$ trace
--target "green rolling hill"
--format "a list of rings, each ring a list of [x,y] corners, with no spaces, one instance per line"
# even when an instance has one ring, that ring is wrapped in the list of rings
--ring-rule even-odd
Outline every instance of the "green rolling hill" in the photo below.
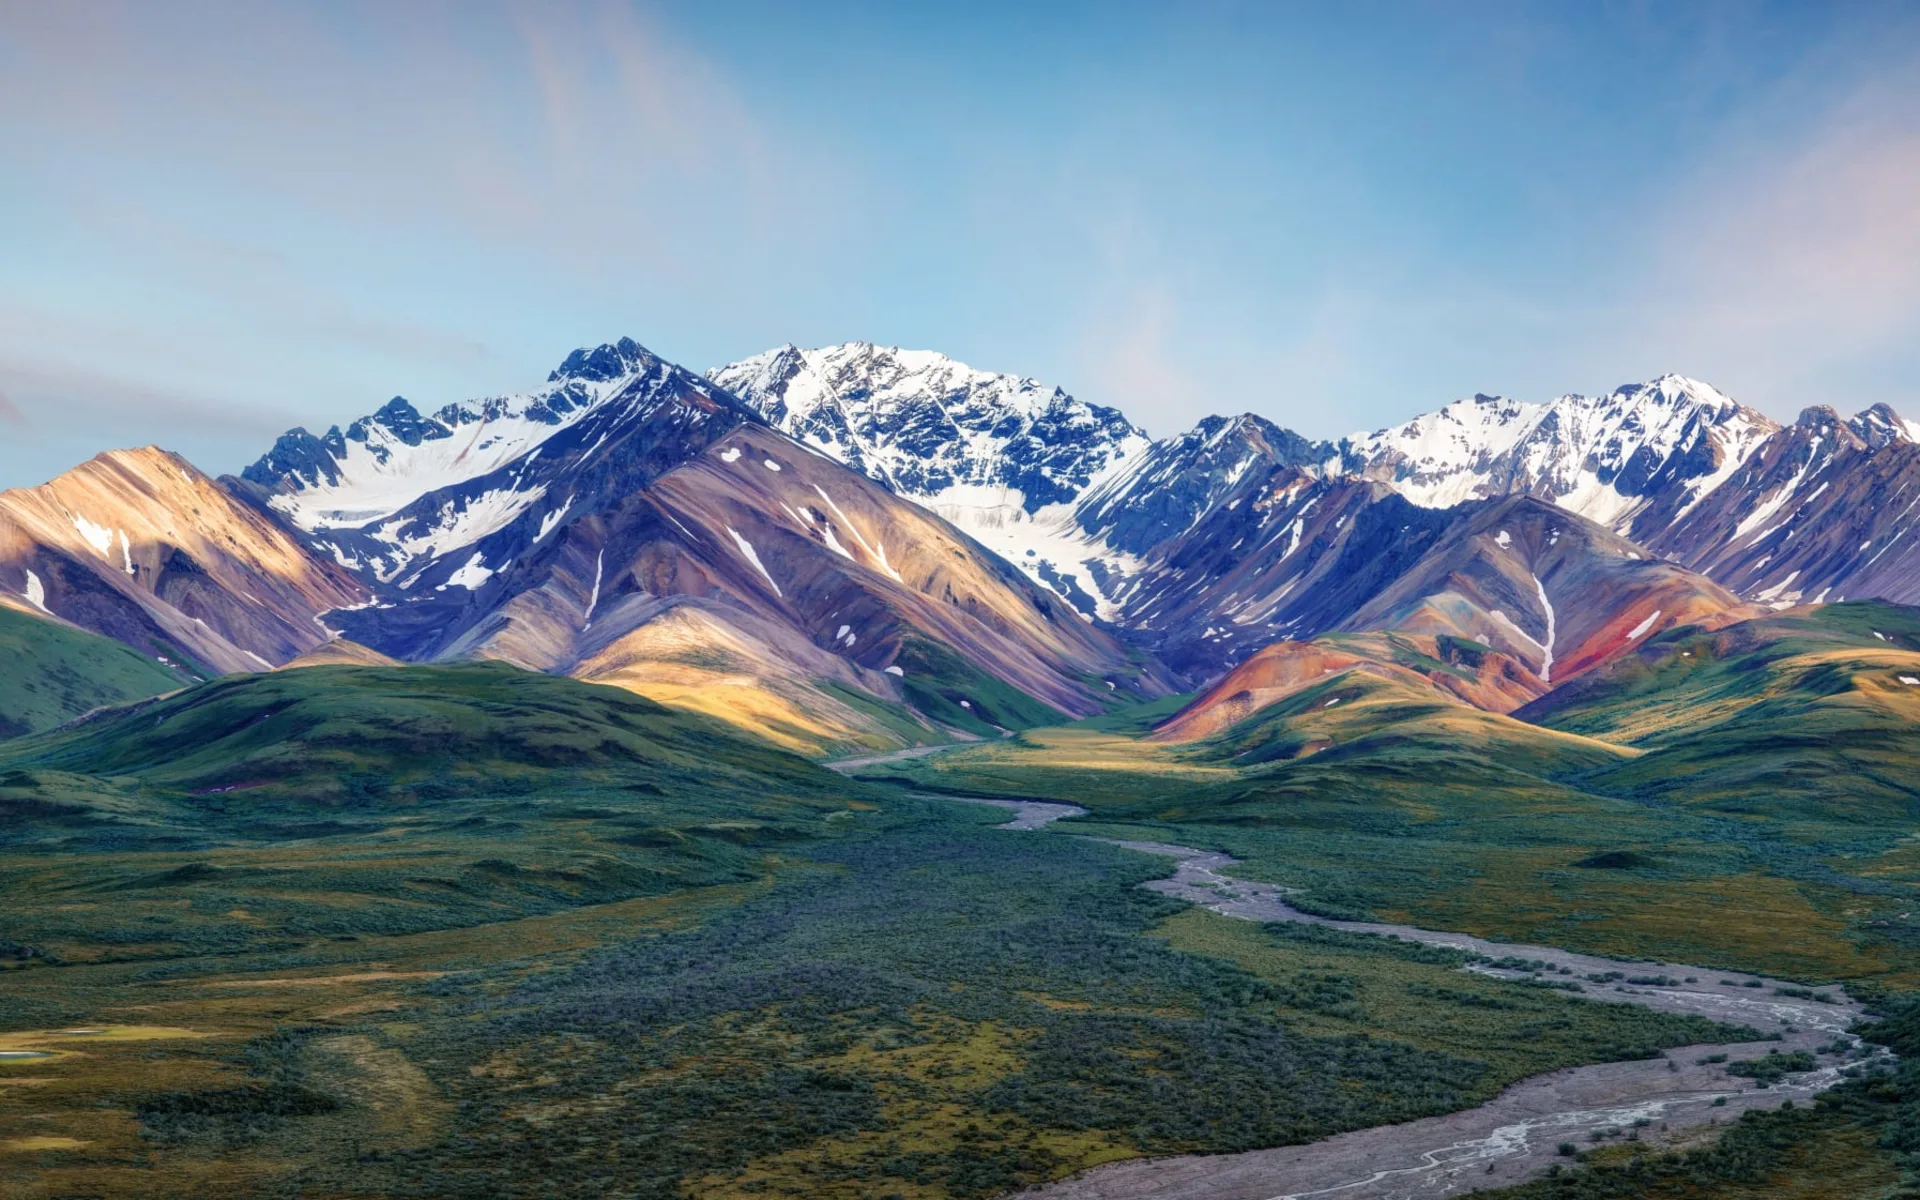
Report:
[[[145,698],[182,687],[187,677],[117,641],[13,609],[0,606],[0,738],[12,738],[49,729],[98,707]]]
[[[1840,604],[1757,619],[1714,632],[1682,627],[1520,710],[1515,716],[1544,726],[1644,749],[1647,753],[1582,777],[1593,790],[1744,815],[1894,827],[1920,816],[1920,781],[1912,767],[1920,758],[1920,610],[1875,601]]]

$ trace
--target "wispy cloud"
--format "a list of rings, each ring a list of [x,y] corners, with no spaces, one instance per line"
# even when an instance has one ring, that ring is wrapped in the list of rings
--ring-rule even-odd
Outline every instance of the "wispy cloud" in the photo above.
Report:
[[[77,0],[73,5],[33,6],[7,20],[16,73],[0,82],[0,100],[45,130],[118,141],[136,154],[190,148],[196,161],[288,203],[354,221],[376,220],[443,236],[453,227],[475,236],[511,237],[520,253],[564,254],[577,265],[696,276],[714,265],[671,233],[702,212],[731,218],[738,242],[793,237],[832,211],[815,200],[837,188],[831,155],[769,134],[724,71],[636,6],[605,1],[578,6],[347,5],[325,10],[219,3],[166,12],[115,0]]]
[[[1757,138],[1710,160],[1675,189],[1667,212],[1655,220],[1639,294],[1621,297],[1637,316],[1622,323],[1621,337],[1668,354],[1677,363],[1704,361],[1741,377],[1751,398],[1786,412],[1805,403],[1862,403],[1867,397],[1834,394],[1864,387],[1876,400],[1920,397],[1920,379],[1901,385],[1883,370],[1920,337],[1920,60],[1862,83],[1854,93],[1785,145]]]
[[[0,420],[17,428],[24,427],[25,423],[24,415],[16,404],[8,397],[4,391],[0,391]]]
[[[0,416],[23,426],[30,422],[37,428],[56,423],[64,426],[89,425],[105,440],[134,426],[154,430],[150,437],[212,434],[268,439],[285,429],[285,416],[263,411],[246,403],[164,389],[101,372],[64,365],[0,358],[0,378],[8,395],[20,398],[0,405]],[[118,443],[103,440],[102,449]]]

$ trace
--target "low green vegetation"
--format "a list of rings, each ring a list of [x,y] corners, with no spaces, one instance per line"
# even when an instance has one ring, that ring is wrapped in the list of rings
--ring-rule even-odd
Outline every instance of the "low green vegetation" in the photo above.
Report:
[[[1470,709],[1393,680],[1347,672],[1306,688],[1210,740],[1183,746],[1079,728],[1029,730],[1010,740],[874,770],[930,790],[1061,800],[1091,808],[1086,831],[1223,849],[1246,861],[1241,873],[1296,888],[1300,905],[1328,915],[1371,917],[1593,951],[1747,968],[1815,981],[1876,979],[1893,986],[1920,985],[1919,848],[1910,839],[1919,776],[1902,766],[1920,760],[1920,687],[1899,684],[1892,658],[1920,665],[1920,616],[1876,602],[1756,621],[1715,635],[1677,631],[1649,661],[1670,654],[1680,681],[1642,688],[1640,659],[1570,686],[1543,719],[1554,729]],[[1645,743],[1601,741],[1683,683],[1691,698],[1659,717]],[[1697,668],[1684,647],[1714,642],[1745,648],[1736,667]],[[1809,653],[1826,665],[1799,668]]]
[[[323,667],[225,679],[59,732],[0,744],[0,890],[11,897],[6,936],[44,962],[148,960],[298,947],[314,938],[404,934],[487,923],[761,877],[768,852],[830,834],[863,790],[814,764],[619,690],[485,664],[410,668]]]
[[[1159,860],[1094,842],[1015,835],[989,827],[990,812],[901,797],[780,847],[764,884],[705,899],[682,920],[641,922],[555,957],[522,919],[437,934],[390,933],[371,912],[359,930],[275,946],[150,960],[45,961],[0,977],[20,1009],[37,1000],[38,1027],[112,1017],[88,1006],[162,988],[170,1023],[228,1029],[273,1003],[281,1018],[249,1038],[190,1042],[170,1079],[148,1051],[147,1083],[114,1091],[138,1128],[121,1154],[64,1152],[74,1178],[151,1155],[146,1195],[253,1172],[282,1189],[329,1195],[602,1196],[612,1185],[635,1196],[754,1194],[980,1196],[1137,1153],[1241,1150],[1445,1111],[1484,1100],[1517,1077],[1569,1064],[1656,1053],[1660,1047],[1741,1035],[1698,1019],[1665,1016],[1461,973],[1457,954],[1377,939],[1273,932],[1189,909],[1136,886],[1165,869]],[[342,1003],[340,988],[385,963],[386,1007]],[[349,1085],[369,1071],[384,1071],[412,1090],[387,1110]]]
[[[972,665],[946,647],[917,637],[904,643],[894,663],[902,669],[901,687],[917,711],[947,727],[957,728],[982,737],[997,737],[1004,731],[1058,723],[1064,715]]]
[[[1759,971],[1876,994],[1901,1065],[1864,1071],[1815,1105],[1740,1119],[1722,1137],[1667,1154],[1626,1142],[1577,1147],[1522,1197],[1893,1195],[1919,1144],[1906,991],[1919,979],[1920,846],[1884,765],[1920,751],[1886,715],[1907,702],[1873,655],[1912,653],[1898,612],[1861,611],[1815,630],[1853,655],[1841,678],[1768,664],[1722,673],[1768,680],[1758,691],[1695,700],[1721,738],[1711,754],[1685,736],[1627,737],[1618,722],[1658,701],[1593,685],[1585,714],[1563,705],[1550,728],[1470,710],[1389,678],[1332,675],[1206,743],[1168,745],[1145,736],[1173,704],[1119,711],[1069,727],[927,660],[921,682],[991,742],[874,767],[854,780],[627,693],[492,665],[322,668],[213,683],[0,747],[0,886],[11,901],[0,956],[0,1049],[46,1057],[0,1062],[0,1169],[18,1168],[24,1195],[985,1197],[1117,1158],[1274,1146],[1475,1105],[1527,1074],[1745,1034],[1551,987],[1466,973],[1458,952],[1312,927],[1234,922],[1141,889],[1167,862],[1071,834],[1143,838],[1232,851],[1245,874],[1295,887],[1302,907],[1597,951]],[[1004,814],[935,798],[937,791],[1073,801],[1092,813],[1039,834],[995,830]],[[1795,758],[1873,774],[1860,803],[1809,804],[1788,766]],[[1860,735],[1783,751],[1782,723],[1819,718]],[[1762,1084],[1807,1065],[1790,1054],[1744,1054],[1726,1065]],[[1665,754],[1700,777],[1699,795],[1638,783]]]
[[[85,775],[130,783],[142,796],[190,797],[193,820],[224,812],[223,795],[246,800],[239,807],[256,814],[284,800],[304,811],[357,804],[412,804],[486,793],[518,792],[576,783],[640,784],[746,795],[771,777],[804,790],[816,786],[820,773],[802,760],[617,688],[531,673],[498,662],[424,667],[329,666],[228,678],[49,735],[0,744],[0,768]]]
[[[0,872],[11,906],[0,1002],[1,1048],[48,1056],[0,1065],[34,1087],[0,1090],[0,1140],[47,1133],[8,1152],[32,1195],[708,1195],[983,1196],[1126,1155],[1253,1148],[1468,1106],[1533,1072],[1735,1035],[1724,1028],[1462,973],[1453,954],[1384,941],[1267,930],[1198,912],[1137,887],[1166,869],[1161,860],[1094,842],[997,831],[999,814],[855,782],[619,692],[492,667],[322,668],[212,684],[66,731],[6,745],[5,793],[18,816]],[[358,772],[386,780],[379,789],[342,784]]]
[[[0,606],[0,740],[43,731],[103,706],[118,704],[178,689],[196,678],[110,639]]]

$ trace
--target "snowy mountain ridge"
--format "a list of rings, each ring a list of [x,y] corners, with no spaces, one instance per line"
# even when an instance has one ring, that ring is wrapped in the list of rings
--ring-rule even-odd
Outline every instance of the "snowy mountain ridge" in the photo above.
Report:
[[[1730,545],[1750,546],[1755,529],[1790,537],[1793,515],[1818,496],[1805,470],[1745,495],[1787,443],[1806,437],[1698,380],[1671,373],[1595,396],[1568,394],[1543,403],[1477,394],[1391,427],[1327,442],[1313,442],[1254,414],[1207,417],[1186,433],[1150,442],[1123,415],[1026,378],[976,370],[940,354],[851,343],[814,350],[785,346],[708,373],[776,426],[953,522],[1087,614],[1127,626],[1142,621],[1138,606],[1165,589],[1140,582],[1178,542],[1184,555],[1211,513],[1255,500],[1260,488],[1298,478],[1359,479],[1386,486],[1419,508],[1435,510],[1517,494],[1545,500],[1684,562],[1704,563]],[[1837,424],[1845,436],[1828,435],[1821,461],[1845,444],[1868,454],[1920,445],[1920,425],[1879,404]],[[1753,596],[1778,583],[1764,553],[1753,553],[1736,586]],[[1838,561],[1802,571],[1837,581],[1851,568]],[[1761,520],[1775,509],[1784,509],[1786,522]]]
[[[630,338],[572,352],[540,388],[446,405],[427,416],[398,396],[374,413],[318,437],[299,427],[281,436],[270,450],[241,474],[266,493],[266,505],[350,570],[368,569],[381,582],[393,580],[414,563],[451,554],[508,526],[545,496],[549,471],[538,462],[543,451],[561,449],[584,456],[612,433],[601,429],[597,444],[583,448],[565,434],[673,403],[682,392],[710,393],[705,381],[661,359]],[[452,492],[434,511],[414,511],[423,496]]]
[[[1254,414],[1206,417],[1185,433],[1153,441],[1121,414],[1026,377],[977,370],[941,354],[853,343],[805,351],[791,345],[697,376],[627,340],[573,352],[536,388],[422,411],[402,398],[323,436],[292,429],[243,474],[190,491],[191,473],[165,455],[102,460],[41,495],[16,497],[0,590],[42,615],[84,620],[135,645],[154,637],[213,669],[259,669],[339,635],[404,661],[496,655],[535,669],[607,673],[658,694],[712,703],[717,679],[752,678],[752,702],[739,712],[798,744],[876,734],[871,713],[830,699],[842,685],[983,735],[981,680],[997,679],[1060,713],[1087,713],[1119,691],[1141,696],[1218,674],[1278,641],[1383,629],[1503,647],[1505,680],[1480,699],[1515,703],[1678,621],[1714,621],[1748,609],[1854,597],[1920,602],[1920,428],[1882,404],[1848,418],[1819,406],[1784,426],[1680,375],[1540,404],[1478,395],[1382,431],[1314,442]],[[154,524],[149,497],[172,515]]]
[[[1152,443],[1116,409],[1090,404],[1031,378],[979,370],[939,353],[854,342],[804,350],[789,344],[708,372],[709,380],[733,393],[776,428],[940,515],[1088,613],[1099,604],[1092,593],[1062,578],[1061,569],[1088,558],[1115,558],[1077,525],[1073,502],[1125,472]]]
[[[1676,483],[1686,488],[1690,504],[1724,482],[1779,425],[1702,382],[1670,373],[1643,384],[1626,385],[1598,398],[1571,393],[1541,405],[1480,394],[1391,428],[1344,439],[1323,469],[1381,480],[1423,507],[1447,507],[1465,500],[1517,493],[1538,496],[1623,533],[1659,487]]]
[[[935,506],[945,502],[964,507],[1011,505],[1027,513],[1076,498],[1095,478],[1144,449],[1150,440],[1115,409],[1089,404],[1034,379],[978,370],[939,353],[855,342],[809,350],[786,345],[708,372],[709,379],[738,396],[775,427],[906,496]]]

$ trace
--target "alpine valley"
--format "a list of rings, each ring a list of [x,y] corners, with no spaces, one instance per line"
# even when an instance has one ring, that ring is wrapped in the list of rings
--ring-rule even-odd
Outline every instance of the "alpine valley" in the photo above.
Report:
[[[1888,408],[1809,408],[1785,425],[1681,375],[1538,403],[1478,394],[1384,430],[1317,442],[1243,412],[1156,441],[1116,409],[924,350],[784,346],[700,374],[626,340],[574,351],[532,388],[423,410],[398,396],[342,428],[289,430],[238,475],[212,476],[163,448],[117,449],[0,501],[0,1182],[6,1196],[1074,1197],[1891,1197],[1920,1189],[1920,426]]]

